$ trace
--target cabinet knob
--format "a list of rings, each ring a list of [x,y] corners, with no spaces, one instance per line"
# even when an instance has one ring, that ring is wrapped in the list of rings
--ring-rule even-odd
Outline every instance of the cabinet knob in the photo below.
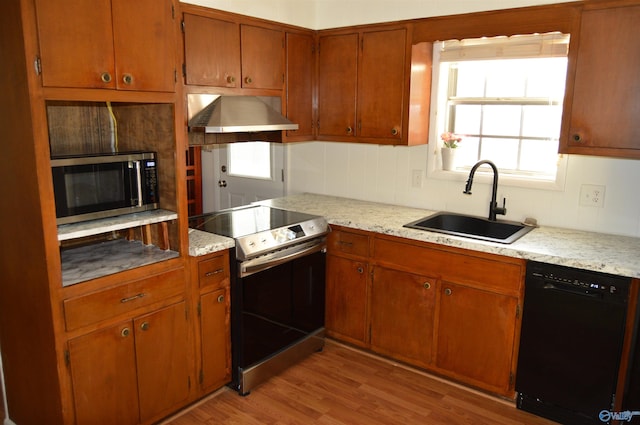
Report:
[[[350,126],[346,128],[346,133],[348,134],[352,134],[353,130],[351,126]]]
[[[112,80],[111,74],[108,72],[103,72],[100,76],[102,82],[106,83],[110,83]]]
[[[244,80],[246,84],[251,84],[252,82],[252,78],[250,77],[245,77],[245,80]]]
[[[224,302],[225,298],[224,295],[219,295],[217,298],[217,302],[220,303]]]
[[[146,321],[142,323],[140,327],[141,329],[141,330],[145,331],[149,329],[150,325],[148,324],[150,323]]]
[[[394,136],[398,135],[399,132],[397,128],[393,128],[391,131],[391,134]]]
[[[572,139],[574,142],[581,143],[583,140],[581,135],[577,133],[572,135]]]
[[[126,327],[121,330],[121,336],[124,337],[128,337],[130,333],[130,329],[127,327]]]
[[[452,290],[450,288],[446,288],[444,291],[445,295],[449,296],[452,295]]]
[[[364,270],[362,266],[358,266],[357,268],[357,272],[360,274],[364,273]]]
[[[124,74],[122,79],[124,84],[129,85],[131,85],[133,82],[133,76],[130,74]]]
[[[231,83],[230,84],[235,82],[235,78],[232,76],[230,75],[226,77],[226,78],[227,83]]]
[[[423,285],[424,288],[428,290],[429,288],[430,290],[431,286],[430,282],[425,282]]]

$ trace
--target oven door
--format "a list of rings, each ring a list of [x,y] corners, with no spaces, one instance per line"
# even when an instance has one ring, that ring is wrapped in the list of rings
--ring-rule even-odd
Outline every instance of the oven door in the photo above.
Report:
[[[288,260],[243,277],[239,273],[232,289],[232,341],[235,377],[234,382],[238,380],[238,373],[268,360],[293,346],[324,328],[325,290],[325,249],[315,249],[301,256],[294,256]],[[238,266],[242,270],[242,262]]]

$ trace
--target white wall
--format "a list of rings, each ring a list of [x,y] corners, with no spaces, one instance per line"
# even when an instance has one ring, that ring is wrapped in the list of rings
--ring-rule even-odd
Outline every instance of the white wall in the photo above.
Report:
[[[310,192],[436,210],[442,210],[486,216],[490,199],[491,180],[476,177],[471,197],[462,193],[467,175],[461,176],[455,182],[426,177],[429,146],[401,147],[325,142],[289,144],[289,193]],[[640,236],[640,191],[636,187],[640,179],[640,162],[633,160],[624,160],[572,155],[568,159],[566,180],[564,190],[527,189],[500,184],[498,191],[499,200],[506,196],[508,213],[504,218],[508,220],[520,221],[528,217],[536,218],[540,225],[562,227],[633,236]],[[605,185],[605,196],[604,207],[587,207],[578,205],[581,184]],[[414,188],[411,184],[411,170],[421,170],[423,181],[422,188]]]
[[[473,12],[565,2],[561,0],[388,0],[187,0],[183,2],[275,21],[315,29],[321,29],[380,22]]]
[[[490,185],[477,178],[474,186],[474,193],[471,197],[461,194],[465,181],[444,181],[425,177],[429,146],[397,147],[323,142],[288,144],[288,193],[310,192],[431,209],[470,213],[482,216],[487,213]],[[640,237],[640,191],[636,186],[640,179],[640,161],[570,155],[568,159],[566,183],[563,190],[527,189],[500,185],[499,198],[506,197],[508,213],[506,219],[521,220],[527,217],[536,218],[541,225],[563,227]],[[315,29],[460,13],[554,3],[560,1],[490,0],[480,2],[474,0],[239,0],[192,0],[188,2],[215,8]],[[605,185],[606,189],[604,208],[580,206],[578,201],[581,184]],[[422,188],[411,187],[410,170],[421,170],[424,180]]]

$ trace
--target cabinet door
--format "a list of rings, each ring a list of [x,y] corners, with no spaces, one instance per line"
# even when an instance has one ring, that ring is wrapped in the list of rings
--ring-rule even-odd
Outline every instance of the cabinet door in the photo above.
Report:
[[[358,47],[358,33],[354,34],[321,36],[319,40],[318,71],[318,138],[337,136],[350,138],[355,136],[356,114],[357,67]]]
[[[335,337],[362,346],[367,343],[367,331],[366,318],[368,265],[364,262],[352,260],[332,255],[327,255],[326,304],[325,325],[328,332]]]
[[[144,422],[163,413],[168,413],[187,400],[189,393],[189,351],[188,324],[185,303],[181,302],[141,317],[134,320],[136,351],[135,357],[137,366],[140,407],[140,420]]]
[[[98,423],[135,424],[139,422],[135,356],[134,331],[130,321],[72,339],[68,344],[76,420],[76,425],[92,425]]]
[[[64,0],[35,0],[42,71],[42,85],[48,87],[111,88],[115,88],[115,67],[110,0],[78,0],[71,2]]]
[[[487,389],[508,396],[512,384],[511,379],[516,324],[517,298],[489,292],[447,282],[442,282],[441,288],[437,337],[437,350],[436,365],[458,377],[462,377]]]
[[[420,365],[427,365],[431,362],[432,348],[433,344],[434,316],[436,293],[435,280],[424,276],[380,267],[375,267],[373,281],[371,289],[371,342],[372,350]]]
[[[238,24],[231,22],[184,13],[184,31],[186,79],[186,84],[202,85],[222,87],[240,87],[240,32]]]
[[[176,44],[173,5],[173,0],[112,0],[113,27],[114,45],[116,61],[115,76],[118,89],[149,91],[165,91],[169,92],[175,90],[176,71],[175,58]]]
[[[578,51],[568,140],[569,152],[640,158],[640,124],[638,117],[640,110],[640,80],[637,73],[640,68],[640,50],[637,45],[640,38],[640,6],[595,10],[587,10],[583,12]]]
[[[299,130],[286,131],[286,141],[292,141],[313,140],[313,86],[315,67],[315,61],[314,40],[311,34],[286,33],[286,114],[289,119],[299,125]]]
[[[216,389],[229,382],[231,369],[230,360],[230,339],[229,298],[226,289],[220,289],[201,296],[201,324],[202,358],[202,388],[205,392]]]
[[[361,53],[358,70],[358,136],[364,138],[373,138],[386,139],[392,142],[400,141],[402,135],[403,107],[405,93],[406,29],[366,32],[362,34]]]
[[[284,83],[284,35],[283,31],[247,25],[241,25],[241,46],[242,88],[249,88],[272,89],[282,90]]]

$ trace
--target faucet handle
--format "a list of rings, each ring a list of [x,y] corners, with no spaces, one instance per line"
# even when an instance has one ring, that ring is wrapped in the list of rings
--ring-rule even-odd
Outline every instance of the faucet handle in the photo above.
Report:
[[[496,204],[495,211],[496,214],[505,215],[507,211],[506,206],[506,198],[503,198],[503,203],[502,207],[497,207],[497,205]]]

